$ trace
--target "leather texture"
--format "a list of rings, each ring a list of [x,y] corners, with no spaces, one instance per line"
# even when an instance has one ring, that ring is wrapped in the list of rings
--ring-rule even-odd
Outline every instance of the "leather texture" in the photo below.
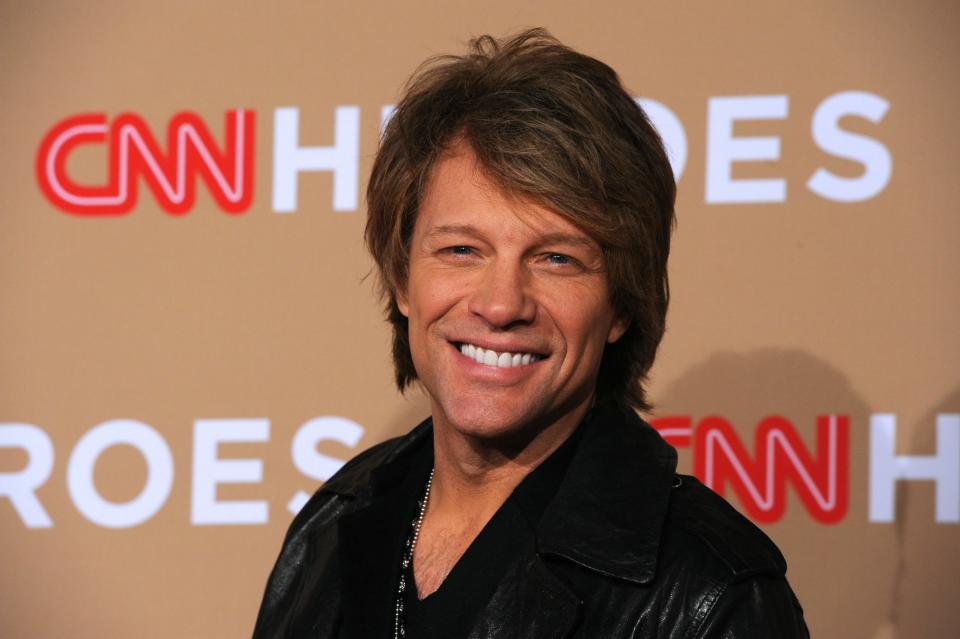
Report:
[[[639,639],[748,638],[792,639],[809,636],[800,605],[785,578],[786,564],[780,552],[765,534],[695,478],[676,475],[676,452],[633,412],[596,407],[586,421],[584,434],[560,487],[535,528],[535,543],[505,575],[469,635],[470,639],[625,638]],[[253,639],[392,637],[392,610],[370,611],[343,604],[354,601],[365,586],[376,588],[372,579],[364,579],[363,548],[350,549],[358,526],[377,526],[376,509],[384,507],[386,487],[402,472],[411,449],[433,435],[429,418],[406,436],[384,442],[355,457],[314,495],[291,525],[265,591]],[[368,600],[392,602],[391,593],[364,593]]]

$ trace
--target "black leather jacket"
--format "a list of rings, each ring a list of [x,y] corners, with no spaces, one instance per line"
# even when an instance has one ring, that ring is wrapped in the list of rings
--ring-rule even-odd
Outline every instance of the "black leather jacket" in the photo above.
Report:
[[[595,407],[563,481],[536,529],[536,549],[508,571],[468,637],[477,638],[775,638],[809,637],[800,606],[785,578],[786,565],[780,552],[762,532],[694,478],[675,475],[676,452],[634,414]],[[254,632],[254,639],[350,637],[367,638],[348,621],[355,611],[344,614],[345,590],[364,587],[343,563],[342,520],[375,507],[380,493],[415,444],[433,435],[429,419],[405,437],[389,440],[357,456],[316,493],[293,521],[268,582]]]

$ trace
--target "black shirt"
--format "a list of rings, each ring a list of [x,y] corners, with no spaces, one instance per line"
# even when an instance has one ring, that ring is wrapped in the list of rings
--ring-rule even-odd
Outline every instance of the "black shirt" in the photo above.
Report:
[[[412,563],[407,573],[408,588],[405,602],[406,636],[412,639],[443,639],[466,636],[474,624],[475,620],[490,599],[502,577],[514,562],[529,553],[529,548],[535,543],[534,532],[541,515],[555,494],[575,451],[581,429],[578,428],[560,447],[523,479],[466,550],[437,590],[422,600],[417,600]]]

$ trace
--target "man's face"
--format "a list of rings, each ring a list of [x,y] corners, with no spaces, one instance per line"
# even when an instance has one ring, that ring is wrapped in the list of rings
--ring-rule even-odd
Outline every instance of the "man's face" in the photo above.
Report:
[[[559,215],[539,205],[505,195],[484,176],[469,145],[461,142],[438,160],[424,195],[412,235],[407,286],[397,297],[400,310],[409,320],[410,348],[419,378],[430,395],[436,427],[453,428],[465,435],[487,439],[537,433],[573,414],[579,418],[592,400],[604,347],[624,334],[625,323],[616,318],[609,299],[601,250],[596,242]]]

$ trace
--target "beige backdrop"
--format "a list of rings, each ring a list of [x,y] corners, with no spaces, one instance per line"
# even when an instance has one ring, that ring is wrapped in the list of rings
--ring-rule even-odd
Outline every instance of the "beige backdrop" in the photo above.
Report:
[[[291,451],[296,433],[310,420],[328,415],[352,421],[315,421],[319,453],[338,460],[409,428],[427,412],[416,392],[404,401],[391,387],[387,332],[366,275],[371,265],[361,248],[363,209],[334,212],[331,172],[300,173],[296,212],[274,213],[275,110],[298,107],[300,146],[332,145],[336,107],[359,106],[359,194],[375,151],[381,108],[395,101],[404,78],[428,55],[459,50],[470,35],[544,25],[562,40],[611,64],[635,94],[665,104],[682,124],[687,150],[678,203],[679,226],[671,266],[674,299],[651,390],[660,416],[723,416],[734,425],[752,455],[756,425],[767,415],[784,415],[815,454],[817,414],[849,417],[849,507],[834,525],[818,522],[789,483],[784,516],[763,526],[784,551],[813,636],[829,639],[947,638],[960,626],[954,581],[960,548],[957,523],[935,521],[935,499],[955,500],[958,486],[948,481],[899,481],[893,523],[869,521],[871,423],[895,414],[897,456],[932,456],[940,443],[943,476],[960,465],[960,449],[946,449],[960,403],[958,153],[957,4],[952,2],[637,2],[582,3],[444,2],[415,3],[9,2],[0,3],[0,149],[0,425],[0,580],[0,634],[4,637],[238,637],[250,634],[264,581],[291,516],[287,504],[298,490],[312,491],[319,482],[299,470],[306,463],[320,477],[332,460],[307,454],[298,466]],[[67,214],[42,193],[34,167],[42,140],[59,121],[82,113],[139,114],[165,150],[167,124],[179,111],[194,111],[222,146],[226,111],[252,108],[256,117],[253,200],[240,216],[223,212],[202,182],[187,214],[170,216],[140,179],[139,201],[126,216],[88,217]],[[843,117],[838,127],[882,146],[893,161],[889,179],[867,199],[844,203],[815,194],[806,184],[818,167],[852,181],[864,176],[865,164],[822,148],[812,130],[813,115],[828,97],[851,90],[872,94],[888,104],[881,118]],[[716,120],[725,96],[776,96],[785,114],[737,121],[734,136],[779,138],[776,159],[734,162],[732,180],[784,180],[781,202],[708,203],[708,137],[724,135]],[[99,497],[129,510],[149,479],[145,456],[131,445],[108,445],[84,476],[83,457],[97,433],[132,432],[129,423],[100,428],[118,419],[138,421],[161,437],[172,454],[172,490],[141,523],[115,529],[91,519],[90,496],[74,495],[91,476]],[[240,461],[237,483],[221,483],[214,495],[220,502],[252,501],[267,523],[197,524],[190,513],[212,484],[209,446],[199,446],[195,432],[212,433],[210,419],[259,419],[225,425],[218,458]],[[34,494],[52,526],[30,526],[10,496],[39,452],[29,453],[24,433],[49,437],[53,469]],[[96,185],[107,180],[107,145],[76,147],[65,168],[77,183]],[[693,471],[692,452],[681,449],[682,469]]]

